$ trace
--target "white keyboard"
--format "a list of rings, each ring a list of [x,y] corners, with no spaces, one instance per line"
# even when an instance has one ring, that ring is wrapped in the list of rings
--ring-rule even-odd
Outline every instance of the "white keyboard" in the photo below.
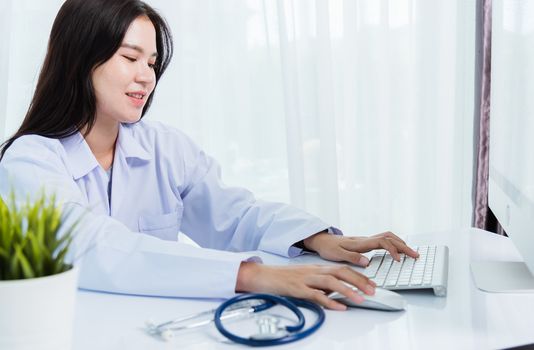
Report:
[[[399,262],[395,261],[387,251],[383,250],[377,251],[363,273],[376,283],[378,287],[394,290],[433,289],[435,296],[446,296],[447,292],[448,264],[448,247],[444,246],[420,246],[418,247],[411,247],[421,255],[418,259],[414,259],[401,253],[401,259]]]

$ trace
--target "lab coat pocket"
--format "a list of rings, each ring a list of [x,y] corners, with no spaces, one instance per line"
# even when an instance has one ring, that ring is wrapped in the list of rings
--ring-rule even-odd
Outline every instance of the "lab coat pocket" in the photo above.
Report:
[[[139,231],[143,233],[157,237],[161,239],[176,241],[179,231],[184,208],[179,208],[179,210],[171,213],[155,215],[153,214],[141,215],[138,221]]]

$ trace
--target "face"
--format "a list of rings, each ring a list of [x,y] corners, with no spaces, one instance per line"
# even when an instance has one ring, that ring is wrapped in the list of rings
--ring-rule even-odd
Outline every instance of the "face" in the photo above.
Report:
[[[157,54],[155,29],[151,21],[146,17],[138,17],[131,24],[125,35],[121,46],[110,59],[93,70],[92,78],[96,99],[96,123],[134,123],[140,119],[144,105],[155,87],[156,81],[154,67]]]

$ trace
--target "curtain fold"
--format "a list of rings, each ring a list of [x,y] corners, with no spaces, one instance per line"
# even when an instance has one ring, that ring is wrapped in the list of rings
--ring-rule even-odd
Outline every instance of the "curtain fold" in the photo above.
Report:
[[[172,30],[176,46],[173,61],[157,88],[155,99],[147,118],[160,121],[182,129],[221,163],[226,184],[248,187],[259,197],[267,200],[290,202],[353,234],[367,234],[391,230],[401,233],[447,229],[469,226],[472,218],[473,138],[475,22],[475,1],[456,0],[437,2],[422,0],[175,0],[146,0],[165,16]],[[62,0],[27,0],[13,3],[9,64],[8,71],[10,86],[7,102],[8,118],[4,124],[7,135],[13,132],[24,116],[44,53],[51,24]]]
[[[480,99],[475,120],[475,129],[477,132],[475,145],[476,157],[475,165],[476,169],[473,188],[474,192],[473,226],[482,229],[498,233],[499,234],[505,234],[503,229],[488,206],[489,153],[490,137],[490,118],[491,74],[491,52],[492,0],[481,0],[482,18],[480,25],[481,32],[480,39],[481,47],[479,53],[481,57],[480,61],[481,69],[479,80]]]
[[[402,233],[470,226],[472,213],[471,182],[473,171],[471,148],[473,143],[475,1],[430,2],[423,0],[286,0],[268,1],[260,0],[216,2],[222,14],[217,20],[205,21],[200,15],[194,24],[187,18],[213,5],[214,1],[180,2],[180,12],[172,10],[177,6],[163,1],[151,0],[152,4],[173,17],[169,21],[181,46],[175,54],[190,65],[173,74],[173,66],[160,86],[169,99],[187,95],[174,113],[169,113],[169,102],[159,100],[149,117],[163,120],[184,130],[222,162],[224,180],[232,185],[246,186],[265,199],[291,202],[352,233],[369,233],[392,230]],[[205,83],[197,72],[218,79],[220,87]],[[210,107],[218,100],[227,101],[218,108]],[[214,43],[220,40],[224,43],[224,49]],[[215,135],[208,130],[216,129]]]
[[[293,12],[293,8],[286,9],[282,0],[278,0],[277,5],[279,44],[279,50],[283,95],[287,149],[287,161],[289,190],[290,194],[289,199],[295,205],[301,207],[306,207],[305,179],[304,173],[303,150],[301,146],[303,142],[301,130],[301,112],[299,107],[298,98],[299,94],[298,79],[299,70],[289,68],[297,66],[297,58],[295,41],[289,39],[295,37],[295,29]]]

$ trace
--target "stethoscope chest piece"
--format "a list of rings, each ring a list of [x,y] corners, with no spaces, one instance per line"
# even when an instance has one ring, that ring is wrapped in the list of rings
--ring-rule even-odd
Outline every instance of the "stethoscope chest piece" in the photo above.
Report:
[[[249,337],[255,340],[271,340],[285,337],[289,334],[286,329],[279,326],[280,322],[279,318],[273,315],[262,315],[257,317],[256,321],[258,328],[258,333],[255,334]]]
[[[302,339],[310,335],[314,332],[323,324],[325,317],[324,310],[318,305],[311,302],[299,299],[268,294],[242,294],[228,300],[223,303],[216,309],[213,320],[216,327],[222,335],[234,342],[250,346],[269,346],[286,344],[292,342]],[[297,322],[292,325],[280,326],[280,320],[277,316],[269,314],[257,317],[256,321],[259,331],[255,334],[246,338],[232,333],[225,328],[222,322],[221,317],[226,309],[237,303],[245,301],[246,300],[262,300],[270,307],[278,304],[287,308],[297,317]],[[317,316],[315,322],[305,330],[305,318],[300,308],[304,308],[310,310]],[[266,307],[258,307],[258,311],[266,310]]]
[[[207,325],[213,322],[218,331],[225,337],[234,342],[250,346],[269,346],[285,344],[305,338],[317,330],[324,323],[325,313],[319,305],[304,300],[267,294],[242,294],[223,302],[218,308],[177,318],[158,324],[151,320],[147,321],[145,328],[148,333],[163,340],[169,340],[174,337],[174,333],[178,331],[193,329]],[[223,325],[223,321],[238,319],[249,317],[255,314],[257,332],[248,337],[241,337],[231,332]],[[286,308],[297,317],[296,322],[284,316],[268,313],[258,314],[262,311],[268,310],[276,305],[280,305]],[[300,308],[304,308],[313,312],[316,316],[315,322],[305,330],[305,318]],[[289,325],[281,325],[280,319],[287,319],[294,322]]]

